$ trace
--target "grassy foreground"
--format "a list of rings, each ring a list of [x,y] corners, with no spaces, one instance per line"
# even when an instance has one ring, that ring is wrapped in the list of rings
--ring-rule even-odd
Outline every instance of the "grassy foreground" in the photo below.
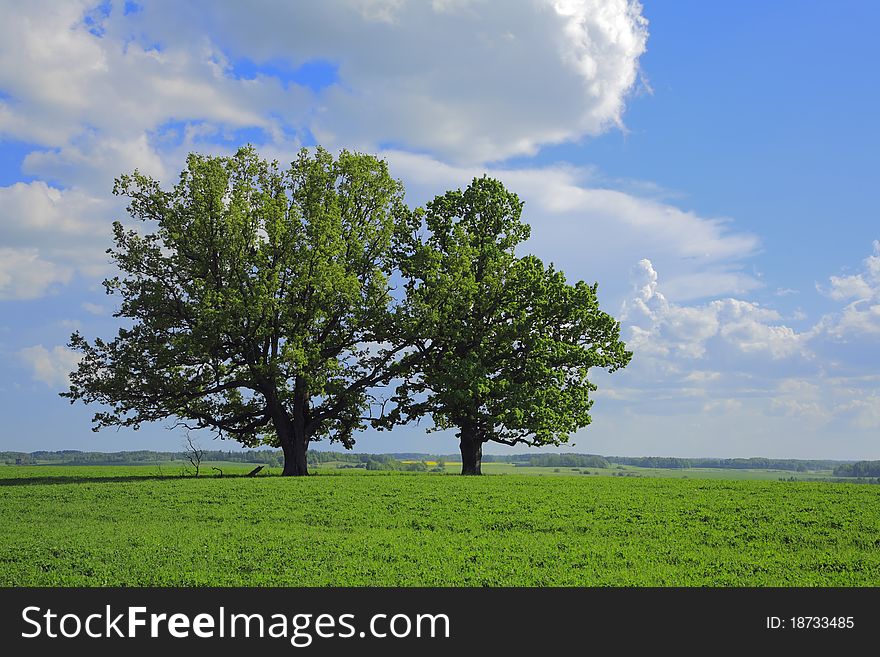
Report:
[[[609,477],[543,477],[512,475],[467,478],[438,474],[368,473],[326,474],[296,479],[276,477],[155,477],[155,467],[0,467],[0,585],[5,586],[239,586],[876,586],[880,581],[880,490],[877,486],[826,483]]]

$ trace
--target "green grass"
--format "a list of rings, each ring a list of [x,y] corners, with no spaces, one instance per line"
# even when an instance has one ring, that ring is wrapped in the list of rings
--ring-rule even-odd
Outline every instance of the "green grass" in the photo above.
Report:
[[[878,486],[827,483],[592,476],[532,476],[516,474],[470,478],[445,475],[327,471],[309,478],[254,477],[156,477],[156,467],[17,467],[0,467],[0,585],[255,586],[876,586],[880,580],[880,495]]]

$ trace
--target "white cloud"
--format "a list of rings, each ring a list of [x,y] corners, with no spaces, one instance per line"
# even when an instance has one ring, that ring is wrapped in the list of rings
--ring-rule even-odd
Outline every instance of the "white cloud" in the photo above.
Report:
[[[541,145],[559,143],[597,134],[621,123],[625,97],[636,81],[637,61],[643,51],[647,32],[627,2],[582,3],[605,11],[601,21],[597,10],[592,21],[564,13],[542,3],[484,3],[465,12],[434,14],[425,4],[411,3],[397,13],[394,28],[379,24],[359,26],[356,38],[327,56],[340,62],[341,83],[326,90],[310,127],[320,141],[333,145],[355,144],[370,151],[387,142],[420,151],[430,151],[443,159],[460,163],[496,161],[515,155],[533,155]]]
[[[798,417],[808,416],[818,419],[828,419],[832,413],[823,399],[823,390],[821,386],[811,381],[800,379],[787,378],[779,382],[770,401],[770,412],[780,412],[786,415]]]
[[[94,315],[104,315],[107,311],[106,307],[102,305],[89,302],[82,302],[81,307],[87,312]]]
[[[624,394],[600,394],[601,403],[625,408],[638,403],[638,414],[649,416],[664,439],[665,454],[685,446],[705,455],[699,444],[719,444],[720,437],[731,433],[715,422],[729,413],[736,416],[736,426],[748,429],[763,455],[778,450],[804,454],[808,443],[815,454],[839,454],[838,436],[847,435],[847,440],[861,447],[860,459],[870,452],[870,434],[880,425],[880,380],[870,367],[878,353],[877,335],[880,319],[876,312],[880,274],[880,245],[874,243],[874,254],[865,260],[862,271],[854,274],[872,288],[868,299],[857,299],[799,332],[786,325],[780,312],[746,299],[722,298],[694,304],[671,302],[665,295],[664,281],[650,260],[642,259],[634,270],[632,292],[621,314],[623,334],[629,348],[635,352],[633,362],[607,384],[621,389]],[[646,427],[628,420],[627,414],[615,415],[615,431],[626,433],[628,425]],[[741,451],[749,442],[740,434],[729,435]],[[842,301],[853,297],[834,293],[833,283],[826,295]],[[794,316],[807,319],[799,309]],[[597,376],[600,387],[607,381]],[[674,425],[678,421],[682,438]]]
[[[715,371],[693,370],[684,377],[684,381],[702,384],[710,382],[719,381],[722,377],[722,373]]]
[[[743,354],[763,354],[775,360],[797,355],[808,356],[804,346],[807,336],[778,323],[782,319],[777,311],[762,307],[755,303],[731,298],[713,300],[705,304],[689,306],[669,302],[659,288],[658,275],[650,260],[642,259],[635,270],[634,281],[635,294],[625,305],[620,319],[630,334],[629,344],[633,349],[655,356],[700,359],[706,357],[710,339],[720,338],[723,345],[731,346]]]
[[[827,294],[831,298],[837,300],[843,300],[852,298],[861,299],[866,299],[871,297],[872,291],[870,284],[859,275],[841,277],[833,276],[830,277],[831,287]]]
[[[50,350],[42,345],[35,345],[21,349],[19,353],[22,360],[32,368],[34,378],[51,387],[66,387],[69,383],[69,375],[76,367],[83,356],[62,346],[55,346]]]
[[[420,151],[429,150],[444,159],[461,163],[495,161],[514,155],[532,154],[542,145],[574,140],[620,125],[625,98],[637,80],[638,59],[644,51],[648,32],[638,4],[625,0],[584,0],[562,3],[529,1],[498,3],[420,3],[361,5],[352,12],[338,7],[296,5],[295,11],[257,2],[258,7],[276,19],[258,26],[240,14],[254,12],[254,6],[230,5],[212,16],[214,28],[234,47],[252,57],[279,58],[294,62],[317,56],[338,63],[340,82],[324,91],[309,126],[320,141],[332,145],[352,145],[372,150],[387,142]]]
[[[862,300],[851,303],[843,310],[837,322],[828,329],[830,334],[841,338],[851,336],[880,335],[880,303],[873,303],[867,300]]]
[[[573,140],[621,125],[625,99],[637,80],[638,60],[645,49],[647,30],[639,4],[630,0],[581,0],[577,2],[460,3],[345,2],[339,3],[145,3],[142,10],[125,16],[117,4],[101,23],[102,37],[91,34],[82,21],[87,3],[32,2],[8,14],[0,29],[0,85],[11,97],[0,104],[0,132],[61,150],[29,160],[32,171],[52,170],[62,162],[74,174],[76,163],[97,150],[104,159],[143,151],[138,141],[148,131],[172,120],[277,130],[281,123],[297,131],[309,130],[328,146],[354,146],[374,150],[386,142],[434,152],[452,161],[481,162],[535,152],[541,145]],[[320,93],[266,74],[238,80],[232,74],[235,57],[255,61],[278,60],[292,69],[313,58],[337,64],[340,81]],[[80,144],[97,139],[102,145]]]
[[[304,127],[301,108],[312,102],[310,90],[262,75],[250,81],[230,78],[225,54],[208,37],[203,25],[189,24],[192,31],[159,49],[146,39],[137,21],[140,11],[124,17],[121,4],[115,2],[109,18],[103,21],[101,38],[89,32],[83,20],[88,3],[80,2],[59,3],[34,1],[7,12],[0,26],[0,87],[6,96],[0,100],[0,135],[45,146],[29,154],[22,165],[25,172],[71,185],[85,186],[100,196],[108,195],[115,177],[136,167],[149,174],[165,178],[183,162],[178,152],[171,153],[171,164],[161,157],[168,144],[153,143],[168,123],[207,123],[215,129],[260,128],[277,135],[281,118]],[[160,30],[151,36],[158,42],[166,41]]]
[[[109,224],[99,220],[107,215],[109,203],[92,197],[78,189],[61,190],[38,180],[28,183],[19,182],[7,187],[0,187],[0,241],[8,245],[30,244],[37,233],[56,239],[58,243],[68,243],[71,238],[91,238],[109,235]]]
[[[47,294],[55,283],[68,283],[76,272],[95,277],[107,271],[108,263],[105,251],[110,241],[113,212],[120,204],[94,197],[79,188],[61,190],[40,181],[33,181],[0,188],[0,244],[4,245],[0,254],[0,298],[35,298]]]
[[[852,417],[851,422],[856,428],[868,430],[875,430],[880,428],[880,394],[875,391],[873,394],[854,400],[841,409],[850,413]]]
[[[840,313],[825,316],[820,324],[827,334],[837,339],[850,339],[862,336],[880,336],[880,241],[874,240],[873,245],[873,254],[863,260],[863,272],[843,277],[830,276],[830,288],[825,289],[817,285],[817,289],[834,300],[855,299],[845,306]]]
[[[773,360],[796,355],[810,357],[803,347],[807,336],[797,333],[788,326],[768,323],[783,320],[778,312],[760,307],[754,303],[732,299],[712,301],[710,306],[717,310],[722,324],[720,331],[721,336],[745,353],[768,354]]]
[[[431,0],[432,9],[436,12],[441,13],[457,13],[469,9],[470,5],[481,0]]]
[[[725,235],[726,221],[702,218],[671,205],[627,194],[616,190],[579,186],[575,178],[576,172],[557,169],[554,173],[557,183],[550,187],[542,186],[537,189],[544,207],[559,212],[576,211],[582,215],[599,217],[612,216],[633,230],[654,232],[654,239],[665,245],[679,244],[682,257],[720,259],[740,256],[751,253],[756,248],[756,239],[750,235]]]
[[[740,412],[743,408],[743,404],[740,400],[734,399],[714,399],[704,404],[702,408],[703,413],[712,414],[728,414]]]
[[[109,196],[115,178],[121,174],[136,169],[143,173],[160,179],[168,177],[169,171],[162,158],[150,144],[146,134],[121,138],[91,136],[87,139],[78,140],[76,145],[64,145],[57,149],[31,152],[23,159],[22,170],[26,173],[38,175],[55,180],[62,180],[69,185],[86,186],[105,196]]]
[[[72,270],[43,259],[35,248],[13,248],[0,246],[0,300],[21,299],[31,299],[43,296],[49,292],[53,285],[68,282],[72,275]]]
[[[116,139],[138,137],[147,129],[170,119],[193,117],[235,125],[268,125],[268,119],[260,104],[269,102],[269,108],[276,107],[283,94],[278,81],[267,80],[264,84],[229,79],[218,65],[223,56],[203,34],[160,51],[143,45],[130,33],[138,28],[116,8],[101,39],[90,33],[82,22],[85,3],[32,2],[7,15],[0,30],[0,85],[12,99],[4,102],[0,129],[19,138],[58,147],[95,134]]]
[[[856,377],[842,378],[827,377],[820,374],[810,380],[786,378],[780,381],[770,395],[770,413],[781,414],[789,417],[816,423],[826,423],[836,419],[841,420],[850,427],[856,429],[866,429],[876,426],[872,423],[880,417],[876,381],[860,380]]]
[[[348,4],[352,5],[357,9],[364,20],[370,22],[377,22],[393,24],[397,22],[397,13],[404,3],[404,0],[349,0]],[[449,3],[439,2],[441,3],[433,3],[435,10],[443,11],[448,8]],[[440,5],[439,9],[436,4]]]

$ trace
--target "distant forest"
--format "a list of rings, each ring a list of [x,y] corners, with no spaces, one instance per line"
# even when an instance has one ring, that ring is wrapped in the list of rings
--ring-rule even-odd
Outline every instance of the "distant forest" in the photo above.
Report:
[[[483,455],[483,461],[512,463],[519,467],[578,467],[607,468],[617,464],[653,468],[775,469],[797,472],[820,470],[833,470],[833,475],[841,477],[880,477],[880,461],[850,461],[748,458],[721,459],[715,458],[637,457],[604,456],[588,454],[551,454]],[[62,450],[63,451],[0,452],[0,462],[9,465],[143,465],[187,460],[187,452],[126,451],[109,453]],[[460,460],[459,454],[441,455],[414,453],[370,454],[346,452],[326,452],[309,450],[308,459],[310,466],[334,461],[372,470],[428,470],[430,465]],[[263,449],[239,451],[202,450],[201,460],[263,464],[272,467],[282,467],[283,456],[280,450]]]
[[[642,457],[605,457],[610,463],[652,468],[709,468],[732,469],[771,469],[801,472],[820,470],[831,470],[849,463],[844,461],[824,460],[770,459],[762,457],[724,459],[712,458]]]
[[[833,470],[834,475],[840,477],[880,477],[880,461],[861,461],[853,463],[846,463],[838,464]]]

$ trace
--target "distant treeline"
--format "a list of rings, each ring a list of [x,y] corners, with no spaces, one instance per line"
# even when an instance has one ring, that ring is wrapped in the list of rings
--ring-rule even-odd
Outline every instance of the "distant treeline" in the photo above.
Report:
[[[512,462],[519,467],[580,467],[603,468],[610,467],[610,463],[603,457],[598,455],[582,454],[575,454],[570,454],[516,455],[519,457],[526,457],[522,459],[513,459],[507,458],[508,462]]]
[[[309,465],[319,465],[323,463],[334,462],[348,464],[340,467],[362,468],[369,470],[387,470],[423,472],[432,471],[445,471],[445,457],[421,454],[408,454],[404,455],[394,454],[372,454],[329,452],[318,452],[309,450],[307,456]],[[427,461],[433,462],[433,467],[429,467]],[[411,462],[403,462],[404,459]]]
[[[98,452],[86,452],[74,450],[64,450],[60,451],[38,451],[30,453],[14,452],[0,452],[0,462],[8,464],[36,465],[43,464],[66,465],[140,465],[187,460],[187,452],[126,451],[110,453]],[[274,467],[280,467],[283,462],[280,450],[259,450],[237,451],[201,450],[201,461],[224,461],[263,464]]]
[[[483,455],[483,461],[512,463],[520,467],[573,467],[606,468],[616,465],[627,465],[651,468],[673,468],[772,469],[800,472],[831,469],[836,477],[880,477],[880,461],[847,462],[826,460],[771,459],[761,457],[724,459],[710,458],[646,457],[604,457],[599,455],[567,453],[559,454]],[[28,465],[49,464],[66,465],[142,465],[173,461],[187,461],[187,452],[126,451],[110,453],[63,450],[59,451],[13,452],[0,452],[0,463]],[[310,465],[337,462],[371,470],[428,470],[428,463],[459,462],[460,455],[437,455],[414,453],[373,454],[308,450],[307,458]],[[269,467],[282,467],[283,456],[280,450],[260,449],[240,451],[202,450],[201,460],[263,464]]]
[[[880,477],[880,461],[859,461],[854,463],[838,464],[833,470],[834,475],[840,477]]]
[[[761,457],[724,459],[710,458],[645,457],[616,457],[612,456],[605,459],[610,463],[651,468],[667,468],[671,469],[690,468],[749,469],[774,469],[801,472],[817,470],[830,470],[842,465],[840,461],[824,460],[770,459]]]
[[[137,451],[108,453],[71,450],[56,451],[39,451],[30,453],[16,452],[0,452],[0,462],[9,465],[145,465],[188,460],[188,452],[171,452]],[[307,457],[310,465],[332,462],[350,463],[351,467],[374,470],[429,471],[429,467],[425,461],[444,462],[444,457],[421,455],[413,455],[411,463],[405,463],[389,454],[365,454],[346,452],[321,452],[309,450]],[[271,467],[283,467],[283,453],[279,450],[264,449],[260,450],[237,451],[201,450],[201,462],[216,461],[261,464]]]

